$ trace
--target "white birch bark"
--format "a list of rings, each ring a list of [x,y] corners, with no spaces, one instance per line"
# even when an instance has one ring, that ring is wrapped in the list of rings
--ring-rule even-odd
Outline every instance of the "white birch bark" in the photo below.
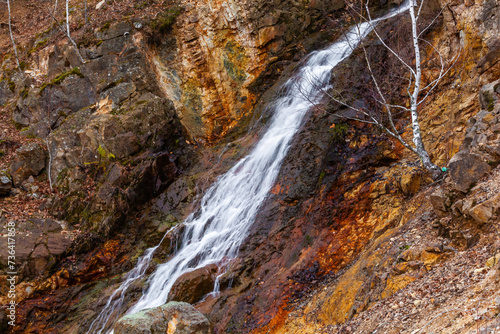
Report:
[[[57,24],[58,25],[60,30],[66,35],[74,47],[80,60],[82,63],[86,63],[86,62],[83,58],[80,53],[77,45],[73,39],[71,38],[69,24],[69,0],[66,0],[66,29],[64,29],[54,15],[49,11],[49,14]]]
[[[8,23],[10,36],[13,47],[14,52],[17,65],[19,71],[21,71],[21,69],[18,56],[16,43],[15,42],[12,31],[11,17],[11,13],[10,0],[6,0],[8,11]]]
[[[412,4],[409,9],[411,19],[412,31],[412,39],[415,56],[415,77],[414,88],[410,98],[410,110],[412,122],[413,140],[417,153],[422,162],[423,166],[434,176],[437,177],[441,170],[434,164],[433,164],[423,143],[420,126],[418,118],[418,98],[420,91],[422,69],[421,66],[421,58],[418,38],[419,38],[417,30],[417,21],[415,13],[416,0],[411,0]]]
[[[49,125],[49,134],[48,134],[46,139],[45,139],[49,157],[48,168],[48,172],[47,172],[49,181],[49,185],[52,192],[53,189],[53,185],[51,173],[52,165],[52,156],[50,147],[49,142],[49,137],[51,129]]]
[[[66,24],[67,28],[66,30],[68,38],[71,40],[70,34],[69,17],[69,0],[66,0],[65,5],[66,3]]]
[[[422,67],[419,40],[423,32],[428,29],[441,13],[436,16],[429,26],[419,33],[417,27],[418,20],[425,0],[421,1],[420,6],[417,5],[417,0],[409,0],[411,4],[408,9],[411,20],[411,30],[412,28],[411,40],[415,55],[415,67],[405,60],[385,42],[375,27],[372,20],[368,2],[364,3],[367,14],[367,21],[371,26],[376,37],[385,48],[396,57],[409,72],[409,80],[407,88],[410,108],[400,105],[394,105],[390,104],[384,95],[373,72],[372,67],[365,48],[363,46],[364,56],[365,60],[368,66],[368,70],[378,96],[375,100],[381,105],[387,114],[389,126],[384,125],[382,118],[368,111],[353,107],[341,99],[337,98],[330,94],[329,97],[336,102],[358,113],[362,117],[343,117],[345,118],[376,125],[389,135],[396,139],[406,148],[417,154],[422,163],[423,167],[430,172],[433,178],[437,178],[441,173],[441,169],[432,162],[422,140],[422,133],[419,122],[418,107],[427,97],[453,65],[459,56],[458,54],[449,69],[445,71],[445,67],[442,55],[429,43],[425,41],[438,55],[440,60],[441,66],[440,72],[437,78],[423,88],[426,92],[425,96],[419,100],[419,96],[422,90]],[[402,138],[397,129],[393,121],[392,109],[397,109],[409,112],[411,117],[412,139],[413,145]],[[357,12],[361,19],[366,20],[361,13]],[[414,11],[417,6],[419,7],[417,15]]]

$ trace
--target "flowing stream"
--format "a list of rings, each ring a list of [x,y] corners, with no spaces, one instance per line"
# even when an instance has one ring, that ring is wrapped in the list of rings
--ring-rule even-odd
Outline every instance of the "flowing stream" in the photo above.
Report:
[[[370,31],[376,22],[398,14],[409,7],[403,6],[380,19],[357,25],[347,32],[344,38],[324,50],[312,52],[302,66],[284,86],[284,96],[278,99],[269,127],[263,136],[250,153],[216,181],[208,190],[201,201],[200,209],[188,217],[184,222],[185,228],[178,251],[169,261],[158,266],[148,280],[149,286],[141,298],[125,314],[132,314],[148,308],[156,307],[164,304],[175,281],[183,274],[211,264],[218,264],[227,259],[235,258],[260,207],[276,179],[282,162],[289,148],[291,140],[299,128],[306,112],[323,98],[323,91],[328,88],[332,69],[351,54],[353,50]],[[110,297],[105,307],[91,325],[89,333],[113,332],[112,327],[120,315],[124,294],[133,281],[142,278],[156,248],[147,249],[133,270],[127,274],[123,283]]]

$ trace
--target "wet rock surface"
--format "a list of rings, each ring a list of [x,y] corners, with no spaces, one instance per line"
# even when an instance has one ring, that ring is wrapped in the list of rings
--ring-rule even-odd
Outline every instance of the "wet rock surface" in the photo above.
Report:
[[[206,334],[210,333],[210,324],[206,318],[190,304],[181,302],[170,302],[162,306],[142,311],[138,313],[121,318],[117,323],[115,329],[115,333],[120,334],[136,334],[161,333],[184,334]]]
[[[214,291],[214,286],[218,269],[217,265],[211,265],[194,270],[179,277],[174,284],[169,294],[169,301],[175,301],[186,302],[190,304],[193,304],[201,300],[207,294]]]

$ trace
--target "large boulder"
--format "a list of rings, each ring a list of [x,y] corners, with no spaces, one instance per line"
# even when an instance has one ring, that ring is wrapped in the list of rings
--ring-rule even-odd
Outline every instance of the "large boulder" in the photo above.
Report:
[[[439,218],[442,218],[448,215],[447,211],[448,211],[449,206],[451,205],[451,201],[442,188],[438,188],[437,190],[432,193],[429,197],[431,204],[433,207],[434,211]]]
[[[402,192],[406,195],[412,195],[418,192],[420,189],[422,181],[422,176],[420,170],[417,168],[404,169],[400,181],[400,185]]]
[[[21,274],[30,277],[35,277],[41,275],[46,272],[47,268],[54,264],[59,256],[63,254],[71,244],[71,241],[64,232],[60,224],[53,220],[49,219],[42,219],[32,218],[26,222],[20,222],[16,223],[16,264],[19,266]],[[0,253],[0,269],[6,269],[1,266],[7,263],[8,252]],[[0,238],[0,249],[7,249],[7,238]],[[0,229],[1,233],[8,234],[7,225]]]
[[[85,78],[78,68],[64,68],[52,81],[43,86],[39,89],[32,89],[26,92],[26,96],[18,100],[18,103],[13,111],[12,118],[15,124],[20,127],[30,127],[24,131],[25,135],[32,135],[44,138],[51,132],[51,130],[58,127],[66,116],[92,104],[96,103],[96,92],[89,80]]]
[[[135,314],[128,315],[122,318],[115,324],[114,334],[154,334],[158,333],[181,334],[206,334],[210,333],[210,324],[206,317],[189,304],[182,302],[170,302],[162,306],[141,311]]]
[[[169,300],[174,301],[180,301],[193,304],[199,301],[207,294],[213,291],[218,268],[215,264],[211,264],[202,268],[200,268],[184,274],[177,279],[172,288],[169,294]]]
[[[0,196],[4,196],[9,194],[12,187],[12,181],[9,175],[6,171],[0,171]]]
[[[475,206],[469,210],[469,215],[477,222],[481,224],[488,222],[498,208],[500,208],[500,193],[491,198],[486,201]]]
[[[46,159],[46,153],[42,146],[37,143],[32,143],[25,145],[16,150],[16,155],[11,165],[10,169],[10,173],[12,177],[14,185],[17,186],[30,176],[35,176],[39,174],[45,167]]]
[[[492,169],[487,163],[483,161],[481,155],[464,152],[460,152],[453,156],[449,163],[450,176],[453,183],[453,187],[457,190],[464,192],[466,192],[478,181]]]

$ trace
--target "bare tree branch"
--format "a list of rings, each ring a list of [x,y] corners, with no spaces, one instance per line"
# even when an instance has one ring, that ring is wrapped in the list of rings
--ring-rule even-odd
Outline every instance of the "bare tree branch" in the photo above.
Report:
[[[49,14],[57,24],[59,28],[68,38],[73,45],[78,55],[80,60],[82,63],[86,63],[86,62],[81,55],[77,46],[73,39],[71,38],[69,30],[69,17],[68,15],[66,20],[67,22],[67,31],[65,31],[65,30],[59,22],[51,12],[49,12]],[[66,4],[67,16],[68,14],[68,0],[66,0]]]
[[[368,5],[368,0],[365,5],[367,11],[368,17],[368,21],[367,21],[372,28],[378,39],[387,49],[388,50],[406,67],[408,68],[411,74],[416,75],[414,69],[403,60],[393,49],[388,46],[384,40],[379,34],[372,23],[373,20],[372,20],[370,11]],[[412,1],[414,0],[409,0]]]
[[[459,48],[458,53],[454,58],[452,62],[446,71],[444,71],[444,67],[445,69],[443,58],[441,54],[435,47],[425,40],[422,40],[426,43],[430,45],[439,56],[440,57],[441,67],[440,73],[438,77],[432,81],[425,87],[421,90],[425,90],[428,89],[427,93],[426,94],[418,103],[418,105],[422,104],[427,98],[430,94],[437,86],[438,84],[443,78],[453,67],[458,59],[461,53],[461,48]]]

